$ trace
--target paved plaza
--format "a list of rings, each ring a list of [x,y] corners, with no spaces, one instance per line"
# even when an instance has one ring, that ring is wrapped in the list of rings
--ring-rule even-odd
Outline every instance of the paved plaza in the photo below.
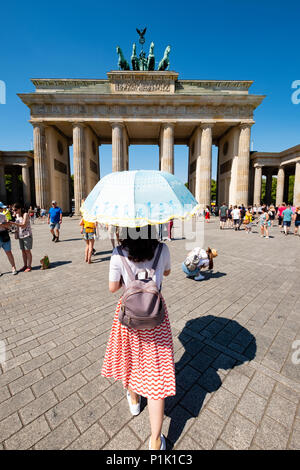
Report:
[[[167,399],[163,429],[169,449],[300,449],[300,369],[294,342],[300,339],[300,237],[282,235],[277,226],[272,229],[270,240],[260,238],[257,227],[250,235],[244,231],[220,230],[216,219],[205,225],[205,245],[218,249],[213,274],[205,273],[205,280],[198,282],[186,278],[180,266],[186,254],[186,241],[178,236],[179,223],[175,223],[175,240],[168,243],[171,251],[172,273],[163,283],[163,291],[168,307],[173,332],[176,368],[177,396]],[[95,245],[97,252],[92,265],[84,264],[84,247],[77,218],[63,218],[60,243],[52,243],[47,223],[38,222],[34,226],[33,271],[12,276],[4,252],[0,252],[0,264],[3,274],[0,278],[0,339],[6,343],[6,362],[0,366],[0,449],[147,449],[150,431],[146,399],[142,403],[142,411],[138,417],[131,417],[122,384],[99,376],[119,292],[111,295],[108,290],[108,273],[111,245],[109,240],[98,240]],[[18,269],[23,265],[17,240],[11,240]],[[44,271],[39,270],[39,259],[48,254],[52,268]]]

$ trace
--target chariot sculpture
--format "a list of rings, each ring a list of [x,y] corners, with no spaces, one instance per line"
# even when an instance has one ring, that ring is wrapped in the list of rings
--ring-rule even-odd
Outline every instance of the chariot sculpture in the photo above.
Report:
[[[133,45],[131,58],[131,62],[132,70],[137,71],[154,71],[155,69],[154,42],[151,42],[148,57],[146,57],[146,54],[143,49],[143,46],[145,42],[146,27],[141,32],[137,27],[136,30],[139,35],[139,42],[141,45],[141,50],[139,56],[137,56],[136,47],[135,42]],[[160,71],[169,70],[170,63],[169,58],[170,51],[171,49],[169,45],[165,49],[164,55],[158,65],[157,70]],[[126,60],[120,47],[118,45],[116,49],[118,56],[118,64],[119,70],[130,70],[130,65]]]

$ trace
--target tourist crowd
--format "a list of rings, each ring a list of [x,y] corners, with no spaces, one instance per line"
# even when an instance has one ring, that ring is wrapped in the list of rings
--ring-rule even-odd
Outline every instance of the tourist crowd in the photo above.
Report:
[[[217,211],[220,219],[220,229],[232,228],[236,231],[240,230],[242,226],[247,233],[251,233],[253,225],[259,226],[261,237],[269,238],[269,231],[274,225],[275,220],[278,220],[279,229],[283,227],[282,233],[288,235],[293,222],[294,225],[294,235],[300,235],[300,208],[283,203],[279,206],[269,205],[263,204],[259,206],[254,206],[244,207],[244,205],[238,206],[227,206],[224,202]],[[213,214],[217,215],[216,209]]]

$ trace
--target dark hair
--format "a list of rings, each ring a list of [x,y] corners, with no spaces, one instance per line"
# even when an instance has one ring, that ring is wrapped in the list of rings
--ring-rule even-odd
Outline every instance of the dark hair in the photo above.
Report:
[[[208,255],[209,261],[209,268],[210,270],[213,269],[213,257],[212,252],[210,247],[209,246],[207,250],[206,250]]]
[[[140,262],[153,259],[154,254],[155,250],[159,243],[157,238],[151,238],[151,233],[152,229],[150,225],[145,227],[132,229],[128,228],[124,230],[126,236],[121,237],[121,247],[128,249],[128,259],[134,262]],[[134,234],[135,238],[129,236]],[[140,234],[137,239],[138,232]]]
[[[13,206],[13,210],[17,210],[21,209],[21,215],[23,216],[25,212],[25,208],[19,203],[14,203]]]

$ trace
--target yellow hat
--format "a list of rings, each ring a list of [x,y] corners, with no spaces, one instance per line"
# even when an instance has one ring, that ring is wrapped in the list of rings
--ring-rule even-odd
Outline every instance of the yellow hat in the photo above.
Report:
[[[212,255],[213,257],[217,257],[218,255],[218,254],[217,250],[213,249],[211,249]]]

